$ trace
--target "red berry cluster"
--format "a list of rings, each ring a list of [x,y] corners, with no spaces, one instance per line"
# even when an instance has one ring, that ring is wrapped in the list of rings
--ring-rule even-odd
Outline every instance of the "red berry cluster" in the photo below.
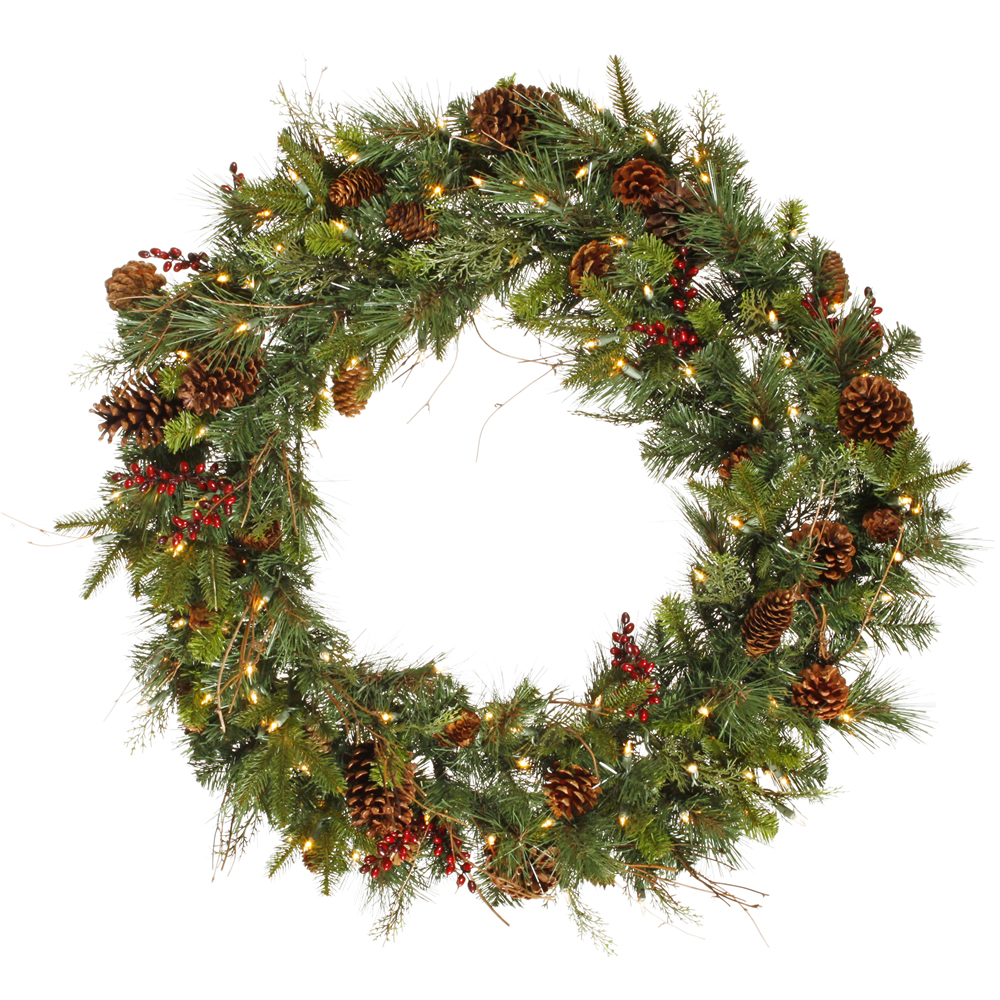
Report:
[[[214,509],[221,505],[228,517],[237,501],[234,484],[227,479],[217,478],[199,479],[204,475],[214,476],[219,470],[219,463],[214,463],[206,470],[205,463],[199,463],[195,466],[193,475],[190,464],[182,460],[176,473],[149,464],[143,469],[136,461],[130,464],[130,476],[115,472],[111,477],[113,482],[122,484],[124,490],[137,488],[143,495],[154,489],[157,494],[174,495],[179,485],[193,480],[200,491],[216,494],[210,498],[204,498],[197,501],[190,519],[174,516],[171,520],[177,531],[172,535],[159,535],[158,540],[161,545],[170,544],[177,545],[184,539],[183,530],[187,529],[190,542],[196,540],[202,527],[222,528],[221,516]]]
[[[640,680],[647,681],[651,678],[654,664],[641,656],[640,648],[631,637],[635,628],[628,613],[622,613],[619,625],[619,631],[612,632],[612,640],[615,645],[611,647],[612,667],[619,667],[626,675],[627,681]],[[634,703],[627,708],[625,713],[628,718],[633,718],[637,713],[640,723],[648,722],[649,712],[646,707],[638,708]],[[648,696],[645,704],[656,705],[662,703],[659,695],[655,693],[659,687],[658,683],[652,682],[653,693]]]
[[[801,306],[806,309],[811,317],[818,318],[819,314],[817,305],[823,309],[825,315],[829,305],[829,300],[825,295],[818,298],[812,293],[807,293],[800,302]],[[875,298],[871,287],[865,287],[864,294],[873,318],[869,326],[871,333],[881,335],[882,331],[882,326],[874,317],[880,316],[884,309],[875,305]],[[835,329],[840,319],[837,314],[826,315],[828,324]]]
[[[168,252],[155,247],[148,250],[138,250],[138,255],[142,258],[156,257],[165,261],[163,265],[163,271],[168,272],[172,270],[179,272],[189,268],[197,272],[208,263],[208,256],[205,252],[197,253],[191,252],[187,254],[185,259],[181,250],[173,246]]]
[[[387,833],[376,845],[376,854],[366,856],[359,870],[375,879],[395,865],[414,860],[425,841],[431,840],[433,857],[438,858],[444,857],[444,874],[453,875],[457,867],[462,870],[455,881],[459,887],[468,883],[469,892],[477,892],[476,882],[466,877],[472,870],[469,852],[461,850],[463,843],[461,838],[449,834],[446,829],[425,819],[415,822],[401,833]],[[446,840],[450,843],[452,849],[457,855],[446,849]]]
[[[232,161],[229,167],[230,172],[232,176],[233,185],[224,184],[220,186],[222,191],[227,193],[231,193],[235,187],[241,186],[245,179],[244,173],[238,172],[238,166],[236,161]]]
[[[671,345],[675,352],[682,358],[691,352],[699,350],[704,346],[690,324],[682,319],[689,303],[698,296],[698,289],[689,286],[700,270],[697,266],[688,266],[688,247],[683,247],[678,251],[678,255],[673,262],[674,272],[669,278],[673,296],[672,305],[675,312],[680,316],[675,325],[667,327],[661,320],[650,324],[633,323],[633,330],[649,334],[644,347],[648,349],[654,345]]]

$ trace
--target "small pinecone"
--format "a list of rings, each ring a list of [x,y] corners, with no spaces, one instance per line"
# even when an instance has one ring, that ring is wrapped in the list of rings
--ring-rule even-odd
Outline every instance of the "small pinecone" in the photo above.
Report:
[[[251,357],[246,361],[244,370],[232,367],[208,371],[199,362],[193,362],[183,376],[182,385],[177,392],[177,398],[188,409],[201,416],[206,410],[215,416],[221,408],[230,408],[239,405],[245,397],[253,394],[259,386],[259,360]]]
[[[366,166],[360,166],[346,171],[331,184],[329,190],[329,200],[336,206],[342,208],[351,208],[358,207],[364,202],[384,192],[386,186],[385,179],[377,172]]]
[[[546,776],[544,780],[545,795],[554,816],[571,820],[595,807],[600,790],[595,775],[587,769],[577,765],[555,766]]]
[[[636,158],[625,163],[615,171],[612,181],[612,195],[625,205],[637,205],[641,211],[651,211],[654,206],[654,195],[667,184],[667,175],[661,167],[642,158]]]
[[[850,291],[849,278],[845,270],[841,255],[835,251],[827,251],[823,256],[821,266],[817,276],[819,294],[826,297],[832,305],[840,304],[846,301]]]
[[[411,805],[415,797],[414,769],[412,763],[407,764],[405,772],[399,776],[401,783],[390,787],[383,787],[370,780],[369,775],[375,760],[375,743],[369,742],[356,746],[348,760],[346,777],[347,785],[346,799],[352,825],[364,828],[369,836],[380,839],[390,832],[400,832],[413,822]]]
[[[585,244],[578,249],[572,258],[569,269],[569,282],[574,292],[578,295],[582,294],[580,287],[582,279],[586,276],[601,277],[608,273],[613,264],[614,256],[614,249],[610,244],[602,243],[596,239]]]
[[[436,734],[435,739],[442,745],[452,745],[456,747],[466,747],[472,744],[476,738],[481,725],[480,716],[471,710],[464,710],[458,718],[446,725],[442,733]]]
[[[791,700],[793,704],[825,720],[833,719],[842,713],[848,704],[849,696],[849,686],[835,665],[825,665],[816,663],[800,672],[800,680],[792,684]]]
[[[206,606],[199,604],[188,607],[188,614],[187,619],[188,625],[191,629],[196,631],[208,628],[212,626],[214,617],[213,613],[208,610]]]
[[[134,307],[132,299],[153,294],[167,282],[165,276],[157,271],[156,266],[148,262],[132,260],[123,266],[114,269],[110,278],[105,281],[105,285],[109,307],[116,311],[126,310]]]
[[[367,366],[363,364],[358,364],[351,368],[341,367],[338,377],[334,379],[332,388],[333,404],[337,412],[346,417],[354,417],[364,410],[367,404],[367,399],[360,399],[358,395],[360,389],[369,373]]]
[[[546,101],[558,108],[558,102],[555,96],[537,87],[518,84],[510,87],[494,87],[478,95],[473,101],[468,113],[470,124],[485,145],[499,149],[516,147],[523,131],[532,127],[536,121],[532,105],[540,101]]]
[[[302,860],[305,867],[313,874],[319,874],[323,869],[323,860],[317,851],[310,848],[302,851]]]
[[[902,523],[896,513],[890,508],[880,508],[867,512],[862,519],[862,525],[865,531],[873,541],[882,543],[892,541],[898,536]]]
[[[111,396],[105,396],[88,411],[102,417],[100,440],[107,434],[109,442],[113,441],[116,432],[121,431],[120,444],[132,438],[142,448],[159,445],[163,439],[163,426],[176,415],[179,409],[176,404],[165,400],[158,394],[156,384],[141,376],[135,383],[129,381],[112,390]]]
[[[718,476],[726,482],[731,478],[732,470],[737,464],[750,457],[750,449],[745,445],[739,445],[735,450],[730,452],[728,456],[724,458],[718,468]]]
[[[853,535],[845,525],[835,522],[821,520],[803,526],[791,533],[787,540],[789,546],[796,547],[802,542],[812,548],[812,561],[822,566],[817,585],[833,584],[847,576],[853,569],[853,556],[856,552]]]
[[[890,381],[880,376],[860,375],[852,380],[842,392],[838,407],[838,429],[846,439],[857,441],[872,441],[887,450],[892,448],[900,435],[913,421],[912,404],[907,395]]]
[[[390,205],[386,212],[385,225],[391,230],[397,233],[404,239],[411,242],[429,241],[437,235],[439,228],[437,221],[427,215],[426,209],[422,204],[414,202],[399,202]]]
[[[791,590],[777,590],[763,595],[753,606],[744,621],[741,629],[747,653],[755,658],[778,649],[783,634],[791,625],[794,614],[795,599]]]
[[[243,546],[254,551],[273,551],[280,546],[282,539],[282,529],[280,520],[276,520],[268,526],[262,537],[251,537],[249,534],[234,532],[234,537]]]
[[[527,899],[540,898],[552,890],[559,883],[555,857],[551,852],[537,848],[529,848],[523,865],[519,865],[508,875],[501,873],[499,866],[495,864],[498,852],[496,845],[487,842],[484,851],[487,860],[483,869],[492,883],[507,895],[513,898]]]
[[[686,186],[681,180],[675,178],[669,180],[663,187],[653,193],[646,223],[647,230],[671,246],[680,246],[687,242],[690,234],[682,225],[680,219],[683,214],[699,210],[702,203],[698,194]]]

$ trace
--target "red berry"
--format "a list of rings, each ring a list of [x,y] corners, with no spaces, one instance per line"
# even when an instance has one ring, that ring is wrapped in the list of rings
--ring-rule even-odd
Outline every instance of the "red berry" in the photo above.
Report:
[[[679,257],[678,257],[673,260],[672,264],[674,268],[680,269],[684,267],[685,262]]]
[[[875,307],[872,311],[873,315],[880,315],[883,311],[882,307]]]
[[[381,867],[383,871],[389,871],[392,867],[392,861],[388,858],[384,858],[381,863]]]
[[[658,321],[653,324],[653,329],[656,334],[663,334],[665,331],[665,326],[662,322]]]
[[[696,334],[692,332],[688,336],[688,345],[692,347],[696,347],[700,345],[700,341]]]
[[[159,535],[157,539],[158,544],[162,545],[166,544],[168,540],[168,536],[164,535]]]
[[[136,475],[139,471],[140,467],[137,462],[132,462],[129,467],[131,472]]]
[[[134,480],[136,484],[141,484],[145,482],[145,477],[141,475],[137,475]]]
[[[173,516],[171,520],[174,525],[179,528],[183,528],[188,526],[188,522],[184,519],[178,516]]]
[[[169,272],[172,268],[172,264],[168,259],[163,265],[163,272]]]
[[[197,521],[202,519],[202,515],[201,510],[197,508],[193,510],[192,517],[193,520]]]
[[[697,289],[690,288],[686,290],[685,295],[688,300],[691,300],[697,297],[698,293]]]
[[[157,494],[162,494],[166,493],[167,488],[167,484],[163,483],[159,483],[156,490]]]
[[[174,545],[180,545],[183,540],[183,535],[180,531],[173,534],[172,539]]]
[[[195,471],[197,474],[201,474],[205,472],[205,463],[200,463],[196,466]]]
[[[639,332],[646,332],[646,326],[640,322],[637,321],[632,324],[632,329]]]
[[[374,879],[378,879],[380,872],[380,868],[376,866],[371,871],[371,877]]]
[[[640,722],[644,723],[648,721],[649,715],[648,710],[644,708],[639,710],[639,718]]]
[[[675,276],[670,276],[669,281],[672,287],[679,287],[680,283],[679,279]]]
[[[134,484],[133,480],[131,478],[127,478],[124,482],[124,488],[127,489],[132,488]]]
[[[686,304],[685,300],[681,299],[673,299],[672,303],[675,309],[679,312],[683,312],[686,308]]]
[[[155,256],[159,257],[163,251],[158,248],[151,248],[150,253]]]
[[[188,536],[190,541],[194,542],[197,538],[199,533],[197,528],[192,528],[189,532]]]
[[[659,696],[654,694],[648,698],[648,703],[653,705],[660,704],[661,700]]]
[[[245,177],[242,172],[237,174],[235,179],[237,186],[241,184],[245,181]]]
[[[692,267],[687,270],[687,275],[690,277],[695,277],[699,272],[699,267]]]
[[[635,715],[635,706],[631,706],[625,711],[625,715],[629,718],[633,718]]]
[[[238,170],[238,166],[236,161],[232,161],[229,166],[230,173],[236,174]]]
[[[212,479],[207,482],[207,489],[212,492],[218,491],[218,483]]]
[[[466,880],[466,875],[459,875],[456,881],[458,886],[460,887],[465,884]]]
[[[621,622],[626,625],[631,621],[630,617],[628,613],[622,613],[620,617]]]
[[[624,630],[626,634],[630,634],[634,631],[635,625],[627,618],[623,618],[626,623]]]
[[[472,870],[472,866],[470,862],[466,862],[461,865],[461,870],[466,873],[470,872]]]
[[[176,485],[172,483],[167,485],[167,495],[172,496],[176,493]]]
[[[225,482],[222,487],[225,494],[230,494],[234,491],[235,487],[231,482]]]
[[[474,880],[470,880],[468,883],[468,888],[471,893],[475,893],[477,890],[477,886]]]

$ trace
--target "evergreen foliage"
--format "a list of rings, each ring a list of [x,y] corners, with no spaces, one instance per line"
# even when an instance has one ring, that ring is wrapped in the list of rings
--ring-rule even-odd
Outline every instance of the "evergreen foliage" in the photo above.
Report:
[[[816,282],[827,245],[807,233],[804,204],[761,205],[712,95],[698,94],[688,117],[662,105],[647,113],[621,60],[611,60],[611,109],[555,84],[552,99],[529,100],[531,120],[517,149],[499,150],[479,141],[469,122],[470,94],[439,110],[404,92],[346,111],[290,101],[273,175],[210,191],[216,207],[209,264],[119,314],[117,340],[90,361],[86,375],[103,384],[145,372],[173,399],[191,362],[240,370],[262,358],[260,387],[239,404],[197,415],[188,408],[165,424],[163,444],[144,450],[127,441],[98,508],[64,519],[60,528],[94,533],[101,553],[83,587],[86,597],[123,569],[143,609],[146,632],[132,663],[150,710],[146,732],[179,718],[197,780],[223,796],[216,847],[224,862],[265,822],[281,836],[272,874],[303,853],[325,894],[349,880],[375,844],[348,808],[347,760],[360,743],[377,748],[369,780],[390,789],[411,761],[415,768],[417,815],[467,843],[482,898],[497,909],[524,903],[503,886],[549,858],[577,926],[606,942],[600,920],[581,903],[580,886],[618,884],[672,916],[688,915],[672,894],[676,879],[692,878],[725,899],[734,898],[705,874],[707,864],[738,865],[743,839],[770,840],[800,802],[823,796],[830,734],[867,743],[920,729],[893,684],[879,678],[872,653],[925,647],[934,633],[926,580],[962,572],[964,550],[937,495],[967,470],[933,464],[926,440],[911,428],[889,450],[845,441],[836,428],[841,389],[861,370],[898,380],[917,357],[919,341],[907,327],[882,328],[870,295],[828,310]],[[654,477],[690,476],[682,508],[693,533],[689,591],[666,595],[635,636],[653,676],[625,681],[620,668],[599,654],[579,700],[544,692],[528,679],[482,700],[435,666],[364,660],[309,600],[310,574],[330,518],[308,478],[305,441],[330,415],[334,379],[362,361],[371,374],[362,393],[376,392],[418,351],[443,358],[481,305],[492,298],[508,307],[512,322],[559,345],[558,369],[601,419],[644,425],[643,457]],[[646,158],[698,196],[680,214],[685,253],[647,231],[644,216],[611,195],[613,171],[636,156]],[[383,908],[379,932],[394,933],[407,906],[445,873],[439,858],[426,849],[363,883],[369,898]],[[791,702],[791,683],[816,661],[835,663],[850,680],[850,701],[843,714],[824,722]],[[746,650],[740,628],[757,599],[784,587],[798,596],[793,622],[774,651],[754,658]],[[555,763],[585,767],[601,780],[597,807],[573,820],[551,818],[541,787]],[[788,543],[790,533],[821,520],[847,525],[855,547],[850,573],[821,587],[815,548]],[[352,208],[337,209],[327,196],[331,183],[361,164],[385,178],[385,189]],[[411,243],[384,225],[390,204],[417,202],[439,226],[435,238]],[[594,239],[615,248],[613,268],[571,289],[567,272],[576,250]],[[681,354],[636,328],[661,322],[695,333],[700,349]],[[868,510],[895,510],[902,526],[895,542],[873,542],[861,525]],[[451,746],[440,734],[465,710],[475,709],[483,725],[470,747]],[[696,299],[678,305],[675,278],[697,260]],[[218,528],[205,519],[226,509]]]

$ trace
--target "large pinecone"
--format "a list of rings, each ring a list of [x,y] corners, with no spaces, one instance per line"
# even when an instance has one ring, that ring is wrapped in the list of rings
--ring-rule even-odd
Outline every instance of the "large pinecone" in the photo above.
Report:
[[[846,272],[841,255],[835,251],[827,251],[823,256],[820,269],[817,276],[817,283],[820,295],[825,296],[833,306],[845,302],[850,292],[849,277]]]
[[[473,743],[479,731],[481,724],[480,717],[475,712],[465,709],[459,717],[446,725],[442,733],[434,735],[437,742],[444,746],[451,745],[457,747],[467,747]]]
[[[133,438],[140,447],[145,448],[162,443],[164,424],[175,416],[179,408],[172,402],[164,400],[158,393],[156,385],[146,377],[139,376],[133,384],[131,380],[112,390],[111,395],[104,397],[89,410],[102,418],[100,439],[107,434],[109,442],[113,441],[116,433],[121,430],[120,444]]]
[[[333,404],[337,412],[344,416],[351,417],[357,415],[364,410],[367,404],[367,399],[361,399],[358,394],[370,371],[362,362],[350,368],[342,366],[338,376],[334,379],[332,388]]]
[[[838,406],[838,429],[846,439],[856,441],[872,441],[887,450],[892,448],[901,434],[913,421],[912,405],[909,397],[889,380],[880,376],[860,375],[853,379],[843,391]]]
[[[667,175],[661,167],[642,158],[635,158],[618,167],[612,178],[612,195],[625,205],[635,205],[642,211],[648,212],[654,209],[654,195],[667,184]]]
[[[690,232],[681,225],[681,215],[699,210],[702,204],[699,194],[687,187],[680,179],[672,178],[661,188],[653,192],[645,228],[671,246],[680,246],[688,242]]]
[[[580,287],[582,280],[585,276],[601,277],[608,273],[613,264],[615,251],[611,245],[593,239],[579,248],[572,258],[569,269],[569,282],[574,292],[578,295],[582,294]]]
[[[389,206],[386,213],[385,224],[389,229],[397,233],[404,239],[411,242],[429,241],[437,235],[439,228],[437,221],[428,216],[424,205],[416,202],[398,202]]]
[[[282,528],[280,520],[274,520],[260,537],[252,537],[246,533],[234,532],[234,537],[243,546],[254,551],[271,551],[276,549],[280,546],[282,539]]]
[[[847,527],[841,523],[822,520],[805,525],[794,531],[787,537],[787,544],[794,548],[801,544],[812,550],[811,560],[821,566],[817,586],[833,584],[847,576],[853,569],[853,556],[856,552],[853,535]]]
[[[396,776],[397,783],[390,787],[384,787],[369,779],[370,772],[375,762],[375,743],[368,742],[356,746],[348,760],[346,772],[347,790],[346,798],[352,825],[363,828],[373,839],[380,839],[390,832],[401,832],[414,821],[411,806],[415,796],[414,766],[409,762],[402,773]]]
[[[177,398],[188,409],[201,416],[206,410],[215,416],[221,408],[230,408],[239,405],[245,397],[253,394],[258,388],[260,380],[260,361],[252,357],[246,361],[243,369],[230,366],[224,369],[208,370],[198,362],[193,362],[183,376],[182,385],[177,392]]]
[[[547,774],[544,780],[544,787],[546,798],[554,816],[571,820],[595,807],[600,789],[594,774],[586,768],[574,764],[566,766],[555,766]]]
[[[329,200],[336,206],[342,208],[351,208],[358,207],[364,202],[384,192],[386,186],[385,179],[377,172],[366,166],[359,166],[346,171],[333,181],[329,189]]]
[[[515,864],[509,857],[505,863],[497,862],[498,848],[488,840],[484,849],[487,861],[483,869],[492,883],[507,895],[513,898],[527,899],[540,898],[552,890],[558,884],[558,875],[554,853],[550,851],[532,847],[528,848],[521,864]]]
[[[720,478],[727,482],[731,477],[732,471],[735,466],[744,460],[751,457],[751,452],[747,445],[741,444],[726,457],[722,461],[719,466],[717,471]]]
[[[836,666],[816,663],[800,672],[800,680],[792,684],[791,702],[826,721],[841,714],[847,706],[849,698],[849,687]]]
[[[901,526],[901,521],[895,512],[890,508],[879,508],[867,512],[862,519],[862,527],[873,541],[883,543],[894,540],[898,536]]]
[[[747,653],[755,658],[778,649],[783,634],[791,625],[794,614],[795,598],[791,590],[782,589],[765,594],[753,605],[741,628]]]
[[[187,625],[193,630],[197,631],[211,627],[216,616],[204,604],[196,604],[188,607]]]
[[[109,307],[116,311],[121,311],[136,307],[138,303],[133,301],[138,297],[151,295],[166,284],[166,277],[157,271],[156,266],[146,261],[133,260],[122,266],[114,269],[110,278],[105,281],[105,285]]]
[[[513,148],[517,146],[522,133],[535,124],[534,105],[541,101],[545,101],[558,108],[558,101],[555,96],[537,87],[518,84],[510,87],[494,87],[478,95],[473,101],[468,113],[471,126],[480,138],[483,144],[493,148]]]

